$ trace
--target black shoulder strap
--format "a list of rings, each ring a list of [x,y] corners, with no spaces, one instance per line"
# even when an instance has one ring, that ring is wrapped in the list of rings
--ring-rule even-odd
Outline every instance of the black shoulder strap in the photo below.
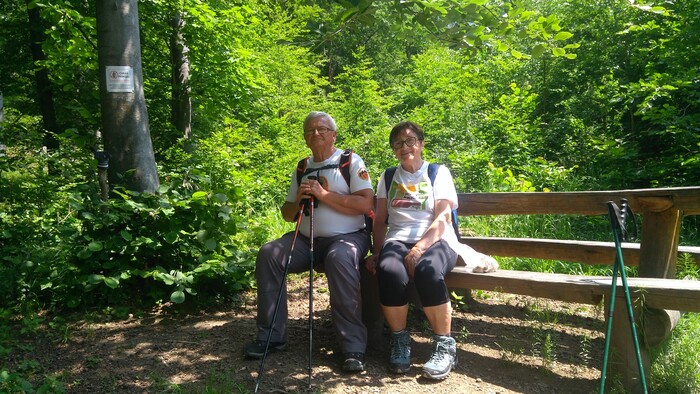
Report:
[[[302,177],[304,176],[308,161],[308,157],[307,157],[300,160],[299,161],[296,168],[296,177],[297,187],[299,187],[301,183]]]
[[[341,155],[339,166],[340,171],[349,188],[350,186],[350,181],[351,173],[350,175],[351,160],[353,151],[350,149],[345,149]]]
[[[391,184],[393,181],[393,177],[398,167],[394,166],[386,169],[384,175],[387,203],[387,215],[385,221],[386,224],[388,224],[388,215],[389,217],[388,209],[390,201],[389,197],[389,193]]]

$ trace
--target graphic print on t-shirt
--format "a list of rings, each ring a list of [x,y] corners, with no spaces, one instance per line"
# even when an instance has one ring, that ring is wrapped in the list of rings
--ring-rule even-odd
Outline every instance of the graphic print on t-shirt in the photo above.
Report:
[[[426,203],[428,196],[428,186],[427,182],[421,182],[417,185],[407,185],[400,183],[392,182],[389,195],[391,196],[391,207],[395,209],[422,210],[426,209]]]

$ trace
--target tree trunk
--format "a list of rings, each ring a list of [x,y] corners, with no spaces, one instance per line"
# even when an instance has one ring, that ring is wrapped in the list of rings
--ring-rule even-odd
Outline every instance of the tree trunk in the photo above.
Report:
[[[182,31],[184,27],[185,23],[180,13],[176,13],[170,21],[173,29],[170,42],[171,61],[172,69],[172,123],[185,139],[191,138],[191,104],[189,80],[190,77],[189,70],[188,48]]]
[[[38,95],[38,100],[43,122],[44,135],[43,138],[43,145],[49,149],[56,149],[60,146],[56,135],[59,132],[56,118],[56,113],[53,98],[53,93],[47,71],[44,67],[40,67],[35,72],[35,79]],[[30,47],[32,58],[35,64],[46,59],[42,48],[42,44],[44,40],[43,25],[38,7],[29,7],[29,0],[27,0],[29,25]]]
[[[143,88],[139,23],[137,0],[97,0],[96,5],[102,131],[105,149],[110,159],[108,173],[108,178],[111,185],[120,184],[134,191],[155,191],[159,186],[158,177],[149,129],[148,116]]]

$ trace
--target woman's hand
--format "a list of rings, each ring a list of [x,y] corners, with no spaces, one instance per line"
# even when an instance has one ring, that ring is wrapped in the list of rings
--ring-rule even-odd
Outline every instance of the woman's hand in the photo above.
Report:
[[[414,275],[415,266],[417,265],[420,258],[425,251],[415,245],[408,253],[404,258],[404,265],[408,274],[411,279]]]
[[[367,270],[373,275],[375,275],[378,262],[378,255],[374,254],[372,254],[365,259],[365,265]]]

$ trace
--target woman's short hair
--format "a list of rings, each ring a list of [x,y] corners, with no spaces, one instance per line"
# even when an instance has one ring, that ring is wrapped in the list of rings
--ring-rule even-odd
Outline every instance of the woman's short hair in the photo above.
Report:
[[[419,141],[424,141],[424,133],[421,127],[417,124],[413,122],[409,121],[405,121],[400,123],[399,123],[393,127],[390,133],[389,140],[390,145],[402,130],[408,129],[414,132],[416,136]]]
[[[333,131],[337,131],[337,126],[335,121],[332,116],[324,112],[319,111],[315,111],[308,114],[303,123],[304,130],[306,130],[308,123],[317,118],[324,118],[328,123],[330,127]]]

